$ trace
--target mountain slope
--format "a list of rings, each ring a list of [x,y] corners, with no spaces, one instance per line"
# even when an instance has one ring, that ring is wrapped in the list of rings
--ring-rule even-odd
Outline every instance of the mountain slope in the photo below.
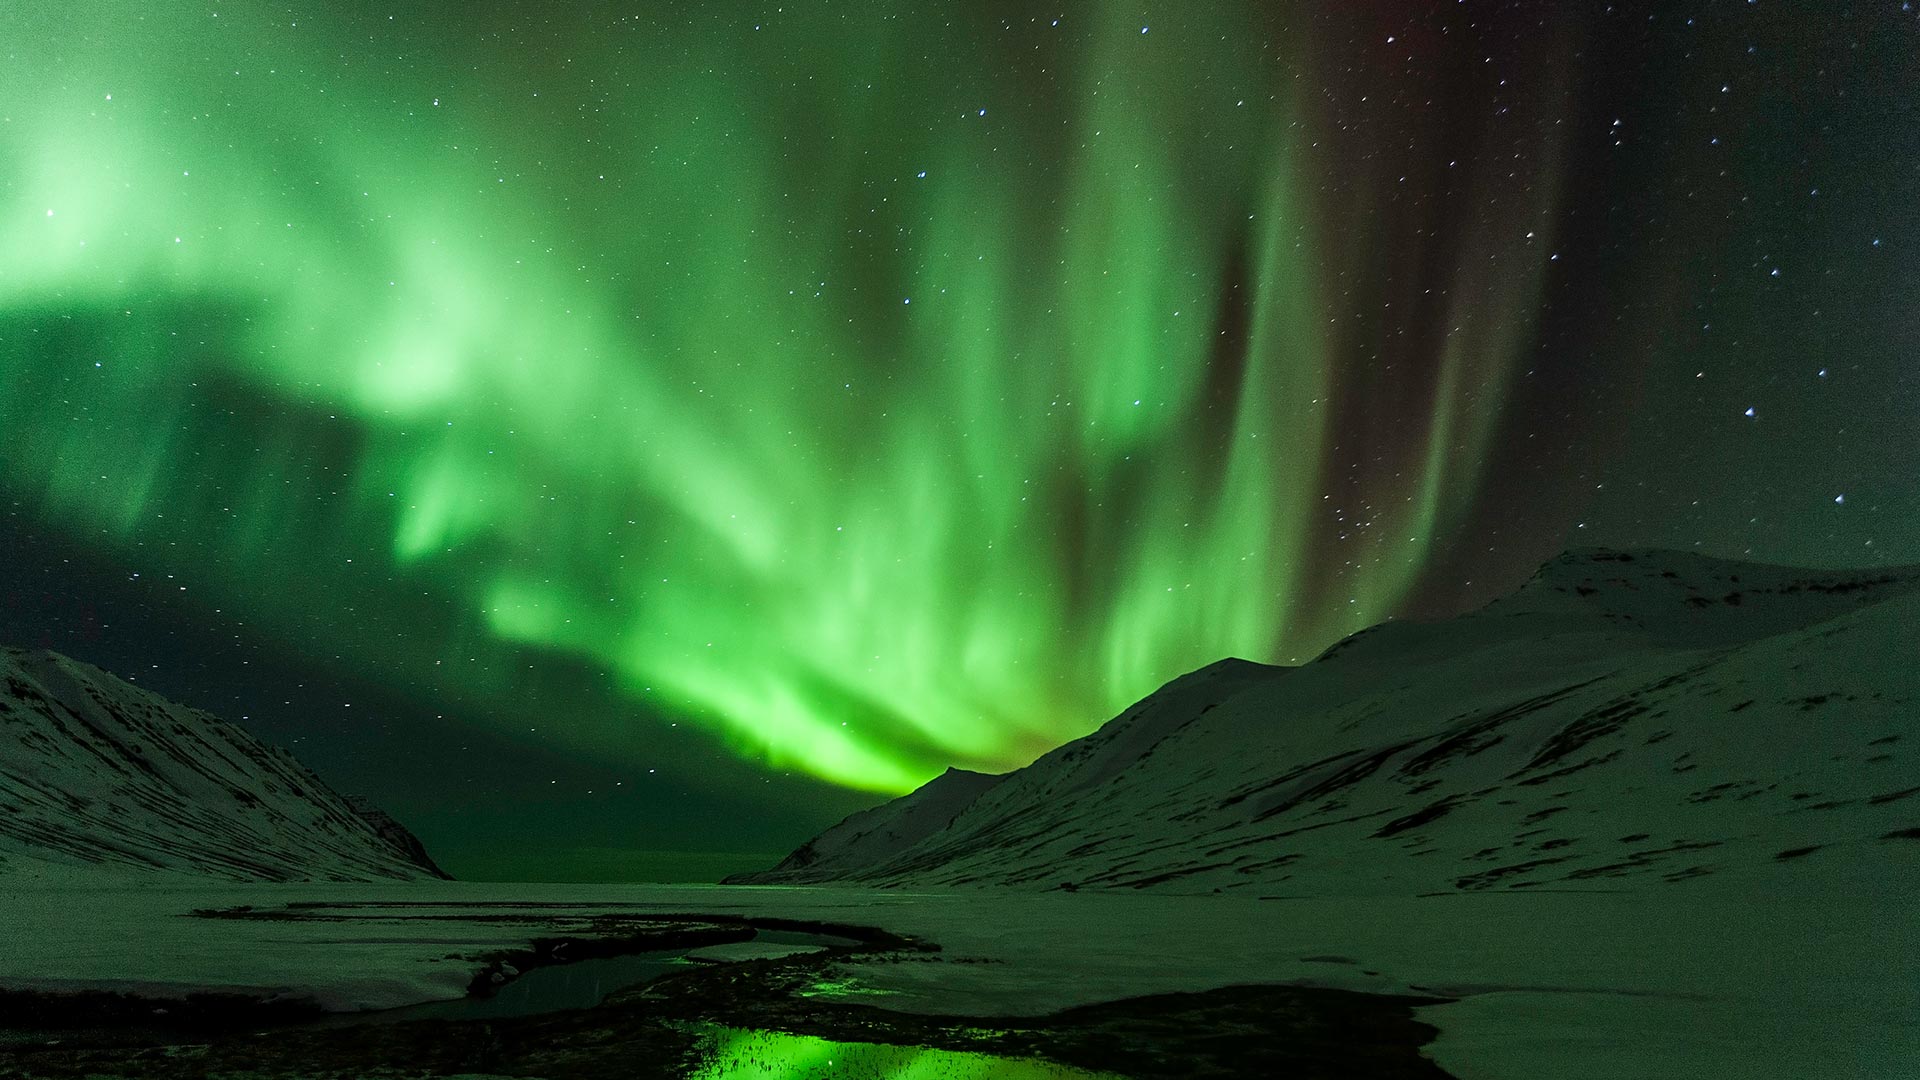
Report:
[[[1700,876],[1813,872],[1877,880],[1887,860],[1913,860],[1920,821],[1920,785],[1910,752],[1920,728],[1920,570],[1830,573],[1720,561],[1681,553],[1588,551],[1561,556],[1519,590],[1479,611],[1434,624],[1390,623],[1353,636],[1299,669],[1240,668],[1204,693],[1218,665],[1174,681],[1086,739],[1056,750],[983,792],[941,829],[886,860],[838,874],[837,879],[889,885],[1006,885],[1036,888],[1124,887],[1184,892],[1363,893],[1653,886]],[[1156,717],[1142,739],[1140,716]],[[755,880],[788,880],[778,869]]]
[[[905,796],[852,815],[800,847],[767,874],[744,874],[726,878],[728,884],[752,884],[766,878],[788,883],[830,880],[880,864],[950,824],[955,815],[1003,777],[950,768],[946,773]]]
[[[1098,787],[1153,749],[1162,739],[1244,688],[1280,676],[1288,670],[1229,658],[1173,680],[1091,734],[1055,749],[1033,765],[1010,774],[990,776],[953,769],[905,796],[851,816],[805,844],[769,871],[735,875],[725,880],[730,884],[823,882],[858,876],[886,863],[949,827],[957,816],[979,804],[1012,808],[1061,799],[1070,793]],[[976,818],[994,814],[989,811],[973,811]]]
[[[186,873],[238,880],[354,880],[444,877],[414,837],[381,810],[340,797],[283,750],[260,743],[239,727],[205,713],[173,703],[88,665],[50,652],[0,651],[0,873],[36,862]]]

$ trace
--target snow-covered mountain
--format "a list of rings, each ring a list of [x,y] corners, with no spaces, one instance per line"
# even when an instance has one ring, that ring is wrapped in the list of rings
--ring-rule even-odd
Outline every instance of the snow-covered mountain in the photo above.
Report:
[[[284,750],[261,743],[240,728],[199,710],[175,704],[93,667],[55,653],[0,649],[0,875],[57,865],[171,872],[238,880],[357,880],[444,877],[412,835],[383,812],[335,793]]]
[[[773,870],[736,879],[770,883],[833,880],[904,886],[1003,885],[1040,889],[1127,888],[1185,892],[1252,890],[1267,895],[1637,887],[1710,875],[1817,874],[1880,882],[1890,861],[1920,858],[1920,776],[1912,752],[1920,736],[1920,569],[1826,572],[1715,560],[1679,552],[1574,551],[1549,563],[1519,590],[1474,613],[1435,623],[1390,622],[1352,636],[1298,669],[1224,661],[1175,680],[1101,728],[980,789],[962,807],[948,778],[840,824]],[[922,837],[837,862],[823,856],[933,800],[949,821]]]

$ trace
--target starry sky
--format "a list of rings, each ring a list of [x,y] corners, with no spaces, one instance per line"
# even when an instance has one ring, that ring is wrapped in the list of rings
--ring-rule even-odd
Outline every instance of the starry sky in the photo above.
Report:
[[[1920,15],[1907,3],[1668,2],[1659,4],[994,2],[166,4],[84,0],[0,9],[0,640],[59,649],[246,724],[407,821],[456,876],[699,879],[763,862],[845,814],[955,766],[1001,772],[1087,731],[1165,680],[1225,655],[1296,663],[1386,617],[1433,617],[1485,602],[1566,545],[1657,546],[1825,567],[1920,563]]]

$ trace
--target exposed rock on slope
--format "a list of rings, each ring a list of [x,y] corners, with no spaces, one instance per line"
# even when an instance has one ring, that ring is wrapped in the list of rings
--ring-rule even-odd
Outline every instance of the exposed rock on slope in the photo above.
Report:
[[[84,663],[50,652],[0,651],[0,873],[21,868],[25,860],[195,874],[238,880],[354,880],[444,877],[412,835],[382,811],[336,794],[285,751],[262,743],[240,728],[201,711],[173,703]]]
[[[398,852],[409,862],[427,871],[430,875],[444,879],[450,877],[434,863],[420,840],[387,812],[360,795],[345,795],[344,800],[354,813],[371,826],[376,834],[392,849]]]
[[[975,885],[1306,893],[1634,887],[1707,875],[1816,873],[1876,881],[1888,860],[1911,859],[1920,828],[1920,793],[1911,752],[1920,729],[1920,570],[1825,572],[1719,561],[1681,553],[1585,551],[1556,558],[1521,589],[1479,611],[1434,624],[1388,623],[1346,639],[1303,668],[1276,669],[1229,660],[1174,681],[1085,739],[1064,746],[984,789],[943,827],[888,857],[831,871],[786,863],[753,881],[842,880],[889,885]],[[869,813],[883,819],[918,793]]]

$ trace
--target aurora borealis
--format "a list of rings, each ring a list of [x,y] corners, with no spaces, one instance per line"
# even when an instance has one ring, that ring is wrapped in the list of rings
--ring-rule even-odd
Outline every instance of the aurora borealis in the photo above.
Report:
[[[521,731],[621,775],[702,770],[683,728],[754,768],[881,794],[907,790],[949,766],[1003,771],[1089,729],[1167,679],[1225,655],[1294,662],[1377,620],[1482,600],[1567,543],[1661,544],[1834,564],[1920,559],[1909,272],[1914,269],[1912,62],[1857,60],[1912,54],[1914,21],[1896,6],[1859,24],[1744,5],[1578,13],[1557,24],[1491,5],[1073,3],[1042,15],[1020,4],[930,3],[204,7],[86,2],[12,5],[0,19],[0,484],[17,529],[188,589],[196,609],[504,732]],[[581,681],[529,718],[525,693],[583,673]]]

